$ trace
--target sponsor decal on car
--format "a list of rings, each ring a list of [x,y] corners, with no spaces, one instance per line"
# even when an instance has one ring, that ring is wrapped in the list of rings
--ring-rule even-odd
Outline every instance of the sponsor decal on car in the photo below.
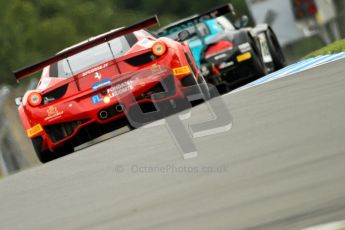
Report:
[[[251,51],[251,47],[249,43],[247,41],[246,43],[240,44],[238,47],[241,53],[245,53],[246,52]]]
[[[252,58],[252,56],[250,52],[248,52],[237,56],[236,59],[237,57],[237,62],[242,62]]]
[[[108,78],[105,79],[100,81],[99,81],[93,84],[92,83],[92,88],[95,92],[96,91],[103,88],[111,86],[111,84],[112,84],[110,79]]]
[[[190,67],[188,66],[181,66],[183,67],[175,68],[174,67],[173,72],[175,76],[177,76],[191,73]]]
[[[32,138],[36,136],[43,131],[43,129],[41,125],[39,124],[36,125],[31,128],[27,130],[27,136],[30,138]]]
[[[112,98],[127,92],[133,89],[133,81],[131,80],[121,83],[116,85],[112,87],[107,90],[108,94],[109,97]]]
[[[234,62],[232,61],[230,62],[224,62],[219,65],[220,70],[221,69],[225,69],[226,68],[234,65]]]
[[[95,104],[97,104],[104,101],[103,100],[99,95],[96,95],[92,96],[91,100],[92,98],[92,103]]]
[[[90,70],[88,70],[82,73],[82,77],[83,77],[96,72],[105,68],[109,66],[108,65],[110,64],[106,63],[105,64],[98,66]]]
[[[102,76],[102,75],[98,73],[100,72],[96,72],[94,77],[99,80],[101,80]]]
[[[50,121],[61,117],[62,116],[64,112],[62,111],[58,111],[58,109],[57,108],[53,106],[49,106],[49,108],[47,110],[47,117],[43,120],[48,121]]]
[[[215,60],[219,60],[227,57],[227,55],[228,54],[225,53],[215,56]]]

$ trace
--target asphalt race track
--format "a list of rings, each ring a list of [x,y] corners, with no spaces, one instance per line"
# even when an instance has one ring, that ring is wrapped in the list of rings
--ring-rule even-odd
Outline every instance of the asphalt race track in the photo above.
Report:
[[[27,170],[0,181],[0,229],[143,229],[147,230],[158,229],[215,229],[238,230],[247,229],[264,230],[299,229],[318,224],[345,219],[345,61],[344,59],[235,93],[222,96],[234,119],[232,129],[227,132],[195,139],[199,157],[184,161],[164,125],[136,130],[94,145],[51,163]],[[206,107],[202,105],[192,109],[190,122],[197,123],[206,119]],[[149,171],[155,167],[163,171]]]

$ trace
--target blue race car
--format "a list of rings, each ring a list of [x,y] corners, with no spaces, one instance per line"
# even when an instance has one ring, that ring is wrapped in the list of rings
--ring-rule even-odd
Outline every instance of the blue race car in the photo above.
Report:
[[[222,92],[227,91],[235,85],[248,79],[255,79],[265,75],[270,72],[277,70],[285,66],[285,59],[278,41],[272,29],[266,24],[257,25],[255,28],[247,27],[248,17],[244,16],[234,26],[224,15],[230,13],[235,16],[234,8],[230,3],[207,12],[189,17],[168,25],[157,31],[157,35],[169,37],[175,40],[187,42],[198,66],[208,82],[217,86]]]

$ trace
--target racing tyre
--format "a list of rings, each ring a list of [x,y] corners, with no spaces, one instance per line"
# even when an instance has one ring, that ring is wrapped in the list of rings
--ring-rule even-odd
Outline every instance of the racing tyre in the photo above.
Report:
[[[43,141],[41,137],[37,137],[32,139],[32,143],[37,156],[41,163],[46,163],[50,161],[54,160],[58,158],[69,154],[73,152],[73,147],[69,146],[65,146],[57,149],[56,151],[52,152],[48,150],[46,150],[42,151],[41,149],[42,143]]]
[[[261,55],[259,49],[256,45],[253,39],[250,39],[250,43],[253,51],[252,54],[253,55],[252,62],[252,67],[253,73],[257,79],[258,78],[264,76],[268,73],[268,70],[263,61],[261,57]]]
[[[270,29],[268,29],[267,33],[266,31],[268,47],[272,57],[273,61],[274,69],[275,71],[285,67],[286,65],[286,63],[284,55],[277,38],[274,32]]]

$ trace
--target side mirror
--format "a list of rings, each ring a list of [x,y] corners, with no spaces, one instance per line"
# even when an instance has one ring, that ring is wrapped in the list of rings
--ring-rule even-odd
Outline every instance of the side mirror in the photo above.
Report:
[[[17,97],[16,96],[15,101],[16,106],[20,106],[22,103],[22,97]]]
[[[249,19],[247,15],[243,15],[240,19],[236,20],[235,25],[236,28],[241,28],[246,27],[249,23]]]
[[[184,30],[178,33],[178,40],[182,42],[185,41],[191,37],[191,33],[189,31],[185,30]]]

